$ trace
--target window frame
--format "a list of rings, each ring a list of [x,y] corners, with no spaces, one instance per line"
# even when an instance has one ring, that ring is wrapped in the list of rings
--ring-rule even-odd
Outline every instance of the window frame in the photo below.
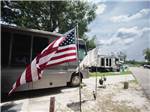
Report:
[[[10,48],[11,50],[10,50],[10,60],[9,60],[9,65],[10,67],[23,67],[23,66],[26,66],[29,65],[31,63],[31,49],[32,49],[32,43],[31,42],[32,42],[32,35],[29,34],[23,33],[22,32],[12,32],[12,41],[11,41],[11,48]],[[29,41],[30,43],[29,43],[30,46],[29,46],[29,52],[26,53],[29,54],[29,58],[28,59],[29,59],[27,64],[27,63],[25,65],[24,64],[14,63],[12,59],[13,59],[13,49],[15,49],[13,48],[14,47],[14,43],[15,43],[15,35],[21,35],[26,37],[22,37],[22,38],[29,38]],[[21,37],[20,38],[21,38]]]
[[[105,58],[101,58],[101,66],[105,66]],[[103,61],[102,62],[102,60],[103,60]]]

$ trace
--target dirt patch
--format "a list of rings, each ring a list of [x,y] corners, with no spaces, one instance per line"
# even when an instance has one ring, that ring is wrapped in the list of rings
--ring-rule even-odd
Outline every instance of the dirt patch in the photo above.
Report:
[[[149,108],[150,103],[146,97],[145,96],[141,88],[137,83],[132,82],[130,83],[129,84],[129,88],[127,89],[123,89],[123,83],[111,84],[107,85],[105,89],[103,88],[98,88],[97,91],[97,98],[98,99],[94,100],[93,95],[93,90],[90,88],[89,88],[86,86],[82,88],[82,111],[85,112],[149,112],[150,110],[150,106]],[[79,112],[79,105],[78,92],[78,88],[73,89],[75,90],[66,91],[65,89],[64,94],[67,98],[61,100],[61,101],[64,100],[63,103],[64,101],[63,105],[60,101],[59,104],[58,102],[56,103],[57,107],[56,111],[59,112]],[[61,99],[57,97],[57,99],[58,99],[60,100]],[[60,94],[59,97],[61,97]]]
[[[83,81],[86,86],[83,87],[81,91],[82,91],[82,112],[150,112],[150,102],[146,97],[142,89],[136,81],[129,81],[129,88],[127,89],[123,89],[124,87],[124,83],[122,82],[115,82],[115,80],[119,80],[115,78],[112,78],[112,84],[110,83],[106,83],[106,88],[97,87],[97,96],[96,101],[93,96],[93,92],[95,89],[95,78],[91,78],[84,80]],[[55,97],[55,112],[79,112],[80,107],[79,98],[79,88],[66,88],[68,87],[60,89],[60,93],[56,92],[58,94],[51,94],[20,100],[13,101],[16,105],[11,106],[13,107],[4,108],[7,110],[13,110],[17,108],[18,109],[22,112],[47,112],[49,111],[50,97]],[[12,103],[12,101],[8,102],[2,103],[3,107],[8,104]],[[23,104],[21,105],[18,104]]]

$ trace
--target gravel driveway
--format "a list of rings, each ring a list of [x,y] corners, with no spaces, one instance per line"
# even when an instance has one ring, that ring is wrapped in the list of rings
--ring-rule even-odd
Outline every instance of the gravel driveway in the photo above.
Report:
[[[134,80],[134,77],[131,75],[126,75],[122,76],[111,76],[107,77],[106,86],[106,88],[100,88],[98,84],[97,93],[97,98],[95,101],[93,97],[93,93],[95,86],[95,78],[93,77],[88,79],[84,79],[83,81],[85,85],[87,85],[82,88],[82,112],[150,112],[150,104],[149,100],[145,97],[141,88]],[[11,112],[9,111],[18,112],[47,112],[49,111],[50,97],[54,96],[56,101],[55,104],[55,112],[78,112],[79,110],[79,97],[78,92],[79,94],[79,89],[77,88],[62,88],[60,92],[56,94],[51,94],[43,96],[42,95],[37,97],[32,98],[28,98],[20,100],[6,102],[1,104],[3,112]],[[129,88],[127,89],[123,89],[123,83],[121,83],[125,81],[129,81]]]

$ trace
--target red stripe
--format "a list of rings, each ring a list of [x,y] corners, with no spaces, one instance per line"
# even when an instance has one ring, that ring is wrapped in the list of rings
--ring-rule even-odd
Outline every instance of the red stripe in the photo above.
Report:
[[[48,47],[48,49],[46,49],[46,50],[44,49],[44,50],[42,50],[43,53],[42,54],[45,54],[45,52],[47,52],[48,49],[50,50],[51,49],[53,48],[53,45],[55,44],[55,42],[57,42],[58,39],[61,37],[58,38],[48,45],[46,48]],[[50,46],[49,46],[50,45]],[[48,46],[49,46],[49,47]],[[44,51],[45,50],[45,51]]]
[[[57,53],[62,52],[64,52],[68,50],[76,50],[76,47],[69,47],[68,45],[68,48],[65,48],[57,51]]]
[[[65,60],[60,62],[54,63],[46,66],[45,68],[53,66],[64,63],[69,62],[77,61],[77,59],[75,58],[73,59]]]
[[[43,51],[37,56],[37,63],[39,61],[39,59],[57,50],[58,49],[58,46],[57,47],[53,48],[53,45],[58,41],[59,38],[53,41],[51,44],[44,52]],[[58,44],[59,45],[60,43],[62,43],[63,40],[65,39],[62,39],[62,41]],[[43,53],[42,52],[43,52]],[[42,53],[42,54],[41,54]]]
[[[31,82],[32,81],[31,71],[31,65],[29,65],[26,69],[26,75],[25,73],[26,77],[26,82]],[[32,75],[36,75],[34,74],[32,74]]]
[[[21,75],[20,75],[16,82],[16,84],[15,88],[18,88],[16,87],[20,86],[20,81]]]
[[[41,69],[37,69],[38,71],[38,80],[42,79],[41,78],[40,73],[41,75],[42,70]]]
[[[70,56],[76,56],[78,54],[76,53],[68,53],[70,54],[66,54],[59,56],[58,56],[51,58],[51,60],[55,60],[59,59]]]
[[[52,60],[56,60],[59,59],[64,58],[70,56],[76,56],[78,54],[74,53],[68,53],[70,54],[66,54],[59,56],[51,58],[51,60],[49,61],[48,62],[49,62]],[[46,63],[44,63],[40,65],[39,65],[41,70],[42,70],[47,66],[47,61]]]
[[[44,53],[40,54],[37,58],[37,60],[41,60],[39,59],[45,56],[50,54],[58,49],[58,47],[54,47],[56,48],[47,49]]]
[[[67,49],[59,50],[59,52],[64,52],[66,50],[67,51],[67,50],[76,50],[76,48],[75,47],[72,47],[71,49],[67,48]],[[47,55],[52,55],[50,53],[47,52]],[[51,60],[54,60],[56,58],[54,57]],[[46,64],[47,62],[44,63],[42,64]],[[61,55],[60,58],[61,58]],[[45,55],[45,56],[47,56]],[[42,57],[40,56],[42,58]],[[49,60],[49,61],[51,61]],[[56,53],[55,53],[56,54]],[[71,54],[71,53],[70,53]],[[76,54],[75,54],[76,55]],[[64,55],[65,56],[65,55]],[[66,55],[67,56],[67,55]],[[63,57],[63,56],[62,56]],[[39,57],[38,58],[39,58]],[[40,59],[39,59],[40,60]],[[38,63],[38,62],[37,62]],[[41,66],[41,65],[40,66]]]

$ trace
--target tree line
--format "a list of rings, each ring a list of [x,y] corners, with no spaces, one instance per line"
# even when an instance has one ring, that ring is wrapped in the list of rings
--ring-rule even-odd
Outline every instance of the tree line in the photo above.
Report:
[[[1,1],[1,21],[4,23],[11,24],[15,24],[15,25],[27,28],[31,28],[35,29],[48,31],[52,32],[56,30],[57,29],[60,31],[58,32],[63,34],[63,33],[71,29],[76,26],[77,22],[78,23],[79,29],[79,34],[80,38],[83,38],[86,42],[89,50],[90,49],[95,47],[95,45],[94,38],[93,38],[89,40],[87,37],[85,39],[85,35],[84,33],[88,31],[88,30],[87,26],[94,20],[96,16],[95,12],[96,8],[96,6],[95,4],[91,4],[87,2],[79,1],[31,1]]]

